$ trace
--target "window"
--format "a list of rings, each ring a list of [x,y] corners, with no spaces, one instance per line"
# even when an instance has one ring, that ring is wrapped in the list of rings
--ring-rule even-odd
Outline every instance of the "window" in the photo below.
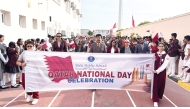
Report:
[[[23,28],[26,28],[26,17],[24,16],[19,15],[19,26]]]
[[[37,19],[33,19],[33,29],[37,29]]]
[[[71,32],[71,37],[75,37],[74,34],[74,32]]]
[[[65,31],[63,29],[61,32],[62,35],[65,35]]]
[[[45,22],[43,21],[41,21],[41,29],[44,30],[45,30]]]
[[[73,10],[73,17],[76,18],[76,10]]]
[[[49,17],[50,23],[52,21],[52,17],[50,15]]]
[[[9,26],[11,26],[11,23],[10,12],[6,11],[2,11],[0,12],[1,16],[1,21],[4,25]]]
[[[65,8],[66,6],[66,11],[70,13],[70,7],[71,9],[70,1],[66,1],[65,6],[66,4]]]
[[[54,33],[56,36],[57,32],[56,34],[56,29],[54,29]]]
[[[78,17],[78,21],[80,22],[81,15],[77,15]]]
[[[3,25],[4,24],[6,24],[5,17],[5,13],[2,13],[1,15]]]

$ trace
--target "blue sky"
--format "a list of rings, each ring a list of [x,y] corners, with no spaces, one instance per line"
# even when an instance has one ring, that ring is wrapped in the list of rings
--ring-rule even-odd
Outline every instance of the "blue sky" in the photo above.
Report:
[[[123,0],[123,11],[122,24],[122,28],[128,28],[132,27],[132,12],[135,21],[135,25],[137,25],[141,22],[146,21],[150,21],[152,22],[159,19],[164,18],[171,17],[182,14],[190,12],[190,0]],[[81,29],[106,29],[110,29],[113,27],[114,23],[118,23],[119,1],[120,0],[81,0],[81,12],[83,16],[81,20]]]

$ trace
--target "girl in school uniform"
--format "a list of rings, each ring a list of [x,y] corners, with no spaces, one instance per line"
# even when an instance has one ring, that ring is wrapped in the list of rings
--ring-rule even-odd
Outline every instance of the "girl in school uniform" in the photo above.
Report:
[[[25,50],[24,43],[23,39],[19,38],[17,42],[17,45],[19,49],[19,55],[21,55],[21,53]],[[19,67],[20,70],[19,75],[20,81],[19,79],[19,84],[23,83],[22,82],[22,67]]]
[[[158,107],[158,103],[160,99],[162,99],[164,92],[165,88],[166,76],[166,69],[169,64],[169,54],[168,56],[164,50],[165,49],[164,46],[165,46],[164,43],[159,43],[158,46],[158,51],[159,52],[155,53],[155,67],[153,71],[154,75],[153,93],[153,97],[152,99],[154,103],[154,107]]]
[[[7,52],[9,60],[7,64],[6,65],[6,72],[10,74],[11,86],[11,88],[18,88],[20,85],[16,83],[16,74],[18,74],[20,70],[19,71],[19,67],[16,65],[16,61],[18,60],[19,53],[18,55],[19,50],[18,49],[20,48],[16,47],[16,46],[15,42],[10,42],[9,45],[8,49],[7,47]]]
[[[1,35],[0,33],[0,88],[2,89],[6,89],[10,87],[6,86],[6,77],[7,79],[6,74],[7,76],[5,69],[6,67],[5,66],[7,63],[9,59],[8,60],[7,49],[6,51],[7,47],[3,42],[4,42],[4,35]]]
[[[18,66],[22,66],[23,67],[22,80],[22,85],[25,90],[25,65],[26,67],[25,58],[24,52],[25,53],[24,51],[19,57],[16,63]],[[32,104],[36,104],[38,102],[39,96],[39,92],[27,92],[27,95],[26,102],[30,102],[32,99],[33,97],[33,101]],[[26,49],[29,51],[34,51],[34,43],[32,41],[28,41],[26,44]]]

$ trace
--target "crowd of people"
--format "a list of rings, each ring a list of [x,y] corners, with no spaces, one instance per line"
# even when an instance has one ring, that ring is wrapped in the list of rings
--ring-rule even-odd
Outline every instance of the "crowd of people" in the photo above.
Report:
[[[169,76],[179,78],[183,82],[190,83],[190,62],[190,35],[185,36],[183,42],[183,46],[179,46],[179,42],[177,39],[177,33],[172,33],[171,38],[168,42],[162,37],[155,41],[151,36],[137,37],[139,38],[124,36],[126,37],[106,37],[99,34],[92,36],[78,36],[73,38],[67,39],[63,39],[61,33],[58,33],[54,36],[47,35],[49,36],[44,39],[36,38],[38,39],[29,39],[25,41],[21,38],[16,42],[11,42],[7,45],[3,44],[5,35],[0,35],[0,82],[1,80],[0,87],[1,89],[5,89],[10,88],[6,84],[6,73],[10,73],[11,88],[18,88],[22,82],[23,89],[25,86],[24,67],[26,66],[25,59],[23,51],[28,50],[36,51],[59,52],[73,52],[96,53],[111,53],[142,54],[155,53],[156,60],[154,64],[158,67],[153,70],[154,75],[158,75],[162,73],[159,72],[165,72],[162,70],[166,69],[166,66],[169,65],[167,72]],[[162,97],[164,92],[165,80],[163,83],[159,82],[160,77],[155,76],[155,81],[157,80],[154,85],[154,89],[156,90],[160,87],[163,91],[159,94],[157,94],[161,92],[155,91],[153,99],[156,107],[158,102]],[[28,96],[26,100],[27,102],[31,101],[32,97],[34,98],[32,104],[36,104],[38,102],[39,96],[38,92],[34,92],[32,93],[27,93]],[[20,80],[17,84],[16,79],[19,74]],[[159,84],[163,84],[158,87],[156,86]],[[178,65],[178,71],[175,69]]]

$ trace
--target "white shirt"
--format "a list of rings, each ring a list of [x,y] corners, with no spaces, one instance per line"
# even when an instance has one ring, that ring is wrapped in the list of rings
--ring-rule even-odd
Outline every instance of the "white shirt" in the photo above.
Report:
[[[8,56],[7,55],[7,59],[5,59],[1,52],[1,49],[0,51],[0,59],[4,62],[8,62],[9,58],[8,60]]]
[[[8,62],[9,58],[8,60],[8,56],[7,55],[7,59],[5,59],[1,52],[1,49],[0,51],[0,59],[4,62]],[[1,41],[0,44],[3,44]]]
[[[165,60],[164,58],[164,63],[156,70],[157,74],[158,74],[167,68],[169,64],[169,55],[166,55]],[[161,56],[162,55],[167,53],[164,51],[160,52],[162,53],[158,52],[156,53]]]
[[[18,61],[25,62],[25,57],[24,53],[26,52],[22,52],[18,59]],[[25,67],[21,67],[23,68],[23,72],[21,73],[25,73]]]
[[[114,53],[115,50],[113,46],[111,49],[111,53]]]
[[[187,44],[184,50],[185,57],[186,56],[189,54],[188,49],[190,49],[190,44]]]

